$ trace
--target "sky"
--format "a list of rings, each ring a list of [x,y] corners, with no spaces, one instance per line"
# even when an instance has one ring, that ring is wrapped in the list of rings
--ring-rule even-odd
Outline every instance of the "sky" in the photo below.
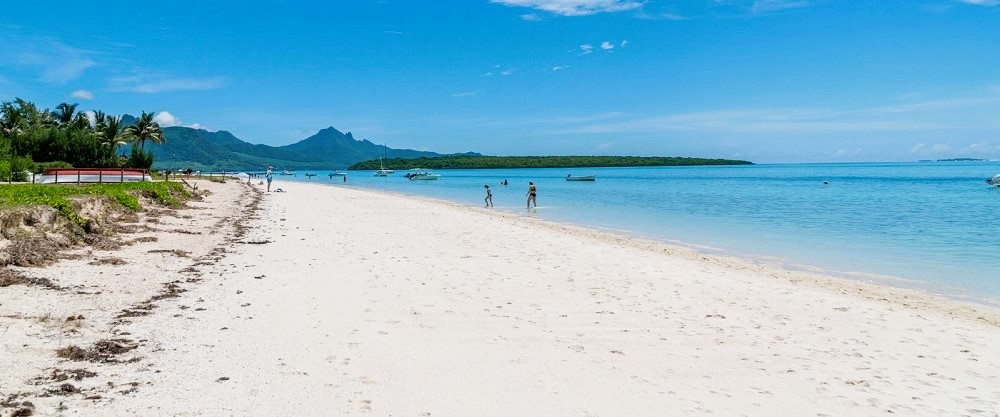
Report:
[[[247,142],[277,145],[294,143],[330,126],[390,147],[450,153],[472,151],[495,155],[602,155],[687,156],[745,159],[760,163],[890,161],[967,157],[1000,159],[1000,0],[516,0],[158,1],[135,0],[98,2],[17,2],[6,4],[0,18],[0,101],[19,97],[51,109],[64,101],[114,114],[156,112],[159,123],[229,131]]]

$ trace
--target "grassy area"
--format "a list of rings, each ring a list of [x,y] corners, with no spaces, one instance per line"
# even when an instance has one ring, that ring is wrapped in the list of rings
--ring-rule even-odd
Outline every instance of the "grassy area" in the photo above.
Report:
[[[118,184],[55,185],[35,185],[23,184],[7,185],[0,187],[0,207],[19,205],[48,205],[58,210],[60,214],[75,223],[82,226],[86,221],[75,212],[69,197],[90,195],[95,196],[106,195],[130,211],[137,211],[141,209],[138,199],[135,195],[144,195],[169,206],[175,206],[180,204],[182,199],[189,196],[182,184],[173,182],[133,182]]]

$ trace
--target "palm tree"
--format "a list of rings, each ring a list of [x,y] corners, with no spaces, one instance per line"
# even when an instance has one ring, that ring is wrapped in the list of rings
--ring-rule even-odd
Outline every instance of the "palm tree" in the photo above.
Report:
[[[4,102],[0,108],[0,137],[12,138],[21,132],[24,127],[24,119],[22,113],[16,108],[8,102]]]
[[[96,123],[94,128],[96,136],[103,145],[109,146],[115,149],[118,145],[122,145],[126,143],[123,139],[123,134],[121,125],[122,117],[120,116],[107,115],[99,111],[95,113],[95,119]]]
[[[153,119],[153,113],[142,112],[138,120],[133,125],[123,128],[122,136],[134,143],[138,143],[141,150],[144,150],[144,143],[148,140],[155,144],[161,144],[166,142],[161,127]]]
[[[66,125],[72,122],[76,115],[76,109],[78,104],[61,103],[57,106],[57,110],[53,115],[55,116],[56,120],[59,125]]]

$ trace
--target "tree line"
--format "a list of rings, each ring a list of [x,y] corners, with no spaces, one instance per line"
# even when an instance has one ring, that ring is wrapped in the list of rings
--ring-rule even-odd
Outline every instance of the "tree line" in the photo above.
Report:
[[[437,157],[426,157],[407,159],[396,158],[383,160],[372,160],[356,163],[348,168],[352,170],[375,170],[383,166],[387,169],[397,170],[418,168],[433,169],[493,169],[516,168],[567,168],[592,167],[674,166],[717,165],[749,165],[753,162],[737,160],[678,157],[601,156],[484,156],[452,155]]]
[[[11,177],[16,181],[24,180],[26,171],[38,172],[46,167],[80,167],[97,168],[116,167],[149,169],[153,162],[153,155],[144,148],[146,141],[156,144],[166,142],[162,129],[153,119],[153,113],[142,112],[141,116],[132,123],[126,124],[121,116],[106,114],[101,111],[77,112],[78,104],[61,103],[53,110],[43,109],[30,102],[17,98],[0,103],[0,180],[6,180]],[[129,154],[119,153],[126,145],[129,149]]]

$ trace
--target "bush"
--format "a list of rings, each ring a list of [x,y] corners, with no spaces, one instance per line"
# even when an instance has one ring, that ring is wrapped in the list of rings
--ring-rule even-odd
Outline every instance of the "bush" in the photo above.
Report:
[[[41,162],[36,164],[36,169],[32,172],[38,173],[42,173],[45,169],[66,168],[73,168],[72,164],[62,161],[54,161],[50,162]]]
[[[34,171],[35,165],[30,157],[16,157],[16,156],[0,162],[0,181],[9,181],[21,182],[29,180],[28,174]]]
[[[144,151],[138,148],[134,147],[131,149],[131,153],[125,164],[127,168],[149,169],[153,162],[153,157],[152,153]]]

